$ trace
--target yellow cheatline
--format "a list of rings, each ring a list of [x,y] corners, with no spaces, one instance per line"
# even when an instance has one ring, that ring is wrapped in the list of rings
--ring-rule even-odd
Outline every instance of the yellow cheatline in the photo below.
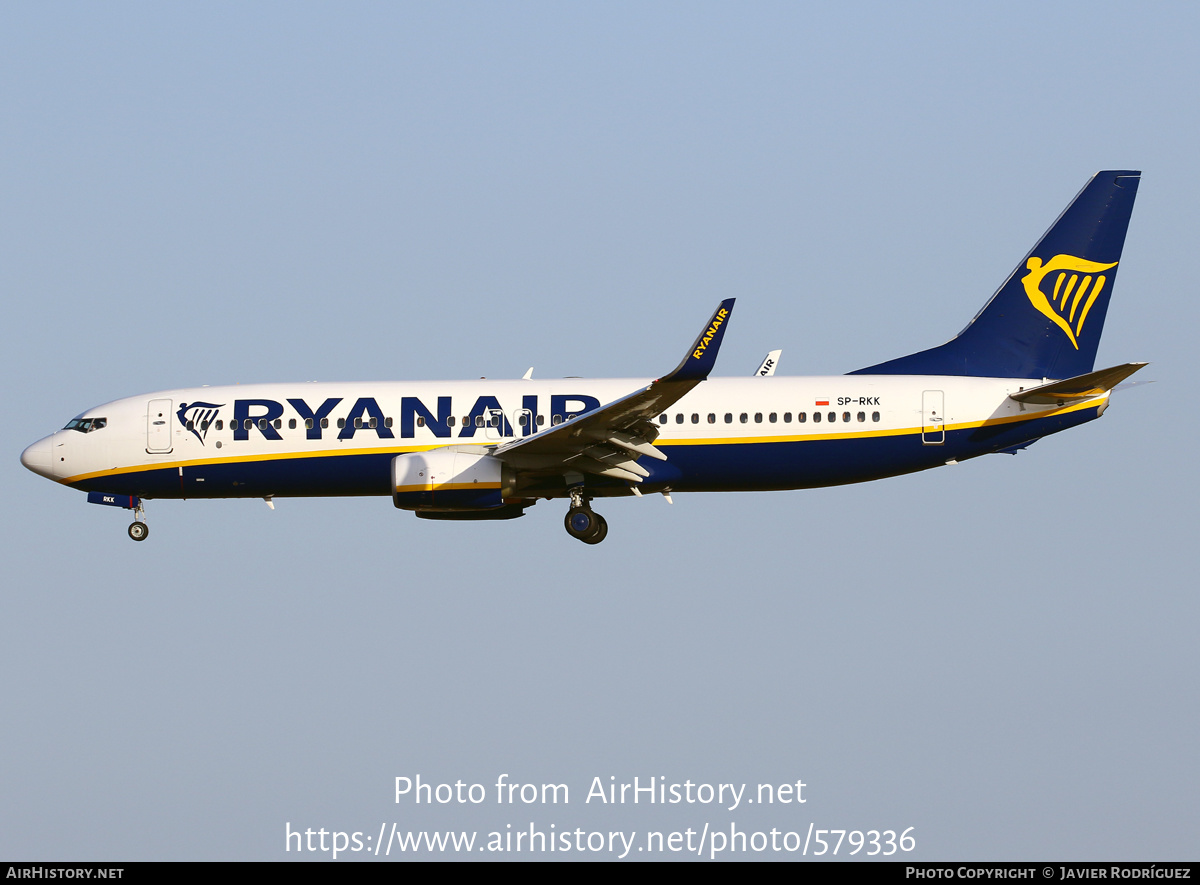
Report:
[[[430,484],[411,485],[395,488],[395,493],[404,493],[425,492],[434,493],[467,489],[476,490],[496,490],[501,488],[500,483],[446,483],[442,484],[436,483]]]
[[[166,462],[125,467],[76,475],[58,480],[63,484],[71,484],[91,479],[154,470],[209,466],[255,461],[301,459],[324,457],[336,457],[367,454],[405,454],[443,448],[444,444],[344,450],[324,450],[317,452],[296,452],[238,456],[215,459]],[[709,445],[730,445],[764,443],[779,443],[913,435],[923,433],[920,425],[912,427],[833,433],[780,436],[705,438],[655,441],[655,447]],[[937,425],[947,431],[969,429],[1035,420],[1069,413],[1090,407],[1095,401],[1106,398],[1110,390],[1086,401],[1071,403],[1061,407],[1035,413],[986,419],[982,421]],[[469,483],[460,487],[484,488],[500,488],[499,484]],[[439,489],[459,487],[455,485],[438,485]]]
[[[192,468],[236,463],[334,457],[368,454],[405,454],[441,448],[446,444],[412,446],[326,450],[305,452],[266,453],[203,459],[176,460],[137,465],[87,473],[64,478],[61,482],[70,483],[100,477],[164,469]]]

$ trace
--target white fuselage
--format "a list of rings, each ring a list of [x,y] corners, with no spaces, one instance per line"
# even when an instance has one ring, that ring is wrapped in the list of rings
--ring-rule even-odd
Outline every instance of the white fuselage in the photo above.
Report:
[[[648,385],[652,379],[482,381],[266,384],[167,390],[114,401],[85,411],[79,419],[104,419],[104,427],[86,432],[65,428],[31,446],[23,458],[31,468],[71,487],[155,497],[222,497],[390,493],[384,458],[451,445],[493,446],[541,431]],[[1043,379],[997,379],[955,376],[844,375],[811,377],[709,378],[658,417],[656,446],[668,457],[646,487],[666,486],[675,490],[797,488],[844,483],[907,472],[1007,448],[1097,416],[1108,395],[1066,405],[1029,406],[1008,399],[1008,394],[1042,383]],[[764,459],[770,462],[770,477],[758,467]],[[616,486],[600,495],[629,491]],[[536,496],[554,496],[542,488]]]

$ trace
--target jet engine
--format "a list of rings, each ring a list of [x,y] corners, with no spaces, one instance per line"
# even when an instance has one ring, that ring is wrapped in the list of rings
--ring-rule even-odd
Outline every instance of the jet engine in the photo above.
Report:
[[[503,507],[505,498],[513,496],[515,489],[515,472],[502,461],[491,455],[489,449],[476,446],[452,446],[421,452],[399,455],[392,460],[392,483],[394,504],[398,508],[423,512],[456,512],[486,510]]]

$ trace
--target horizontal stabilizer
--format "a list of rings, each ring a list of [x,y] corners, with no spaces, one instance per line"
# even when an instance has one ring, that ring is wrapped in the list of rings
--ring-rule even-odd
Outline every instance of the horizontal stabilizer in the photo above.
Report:
[[[1076,400],[1083,400],[1099,396],[1111,390],[1122,381],[1149,364],[1144,362],[1125,364],[1060,381],[1056,381],[1010,394],[1010,398],[1018,402],[1034,404],[1053,404]]]

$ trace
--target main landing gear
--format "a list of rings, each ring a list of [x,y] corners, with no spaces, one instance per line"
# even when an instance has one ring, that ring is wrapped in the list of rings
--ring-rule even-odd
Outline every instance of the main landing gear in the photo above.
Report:
[[[135,521],[128,528],[128,533],[130,538],[135,541],[143,541],[148,537],[149,531],[147,524],[143,521],[145,517],[143,508],[139,503],[135,510]]]
[[[570,535],[588,544],[595,545],[603,541],[607,535],[608,527],[606,520],[590,508],[590,500],[584,497],[581,489],[573,488],[571,492],[571,506],[564,520],[565,528]]]

